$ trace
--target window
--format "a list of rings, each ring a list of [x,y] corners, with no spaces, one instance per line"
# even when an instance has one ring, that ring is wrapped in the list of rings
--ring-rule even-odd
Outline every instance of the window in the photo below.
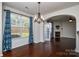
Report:
[[[29,17],[23,16],[18,14],[12,13],[11,14],[11,30],[12,38],[25,37],[27,37],[28,39],[29,35],[29,25],[30,21],[29,23]]]

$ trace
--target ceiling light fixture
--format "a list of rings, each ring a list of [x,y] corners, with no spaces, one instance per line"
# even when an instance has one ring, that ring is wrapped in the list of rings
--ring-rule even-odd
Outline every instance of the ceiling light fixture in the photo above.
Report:
[[[72,17],[69,17],[69,22],[72,22],[73,21]]]
[[[41,15],[40,10],[40,2],[38,2],[38,13],[36,17],[35,18],[34,22],[36,22],[40,24],[41,22],[45,22],[44,21]]]
[[[69,20],[69,22],[72,22],[72,20]]]

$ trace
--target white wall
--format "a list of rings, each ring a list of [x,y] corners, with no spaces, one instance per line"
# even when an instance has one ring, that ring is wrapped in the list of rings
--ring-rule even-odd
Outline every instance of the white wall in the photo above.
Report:
[[[29,44],[29,39],[27,38],[12,38],[12,49],[17,47],[22,46],[28,44]],[[28,16],[34,16],[29,14],[28,14],[18,10],[10,7],[9,6],[5,6],[4,4],[3,9],[5,9],[18,13]],[[5,20],[3,18],[3,23],[5,23]]]
[[[72,38],[76,38],[76,32],[75,34],[76,30],[75,26],[76,26],[75,22],[70,23],[67,21],[53,21],[54,25],[53,23],[54,27],[54,38],[55,36],[55,31],[60,31],[60,36],[63,37]],[[58,25],[61,27],[57,30],[55,26],[57,25]],[[63,29],[62,30],[62,28],[63,28]]]
[[[78,5],[65,9],[51,13],[44,16],[45,19],[47,19],[54,16],[59,15],[71,15],[75,17],[76,19],[76,47],[75,51],[79,52],[79,39],[77,31],[79,31],[79,5]]]
[[[2,56],[2,3],[0,1],[0,56]]]
[[[44,42],[43,29],[44,26],[43,23],[39,24],[33,21],[33,33],[34,39],[34,43]]]
[[[62,34],[63,36],[62,37],[72,38],[76,38],[76,24],[72,22],[72,23],[67,22],[63,22],[63,29]]]
[[[40,25],[37,23],[33,23],[33,33],[34,39],[34,43],[39,43],[40,41]],[[34,22],[34,21],[33,20],[33,22]]]

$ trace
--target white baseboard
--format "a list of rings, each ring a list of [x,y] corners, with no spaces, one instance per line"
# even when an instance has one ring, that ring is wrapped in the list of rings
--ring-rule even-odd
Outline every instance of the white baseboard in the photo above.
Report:
[[[42,42],[46,42],[44,41],[39,41]]]
[[[34,41],[34,43],[40,43],[38,41]]]
[[[4,56],[2,55],[4,54],[0,53],[0,57]]]
[[[44,42],[46,41],[41,41],[37,42],[39,41],[34,41],[34,43],[37,43]]]
[[[52,41],[50,39],[46,39],[45,41]]]

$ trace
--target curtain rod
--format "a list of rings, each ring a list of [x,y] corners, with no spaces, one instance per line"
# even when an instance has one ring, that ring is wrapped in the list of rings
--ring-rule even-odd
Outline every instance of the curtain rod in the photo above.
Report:
[[[13,13],[24,16],[28,17],[32,17],[33,16],[28,16],[15,12],[11,11],[9,12]],[[5,8],[4,11],[7,11]]]

